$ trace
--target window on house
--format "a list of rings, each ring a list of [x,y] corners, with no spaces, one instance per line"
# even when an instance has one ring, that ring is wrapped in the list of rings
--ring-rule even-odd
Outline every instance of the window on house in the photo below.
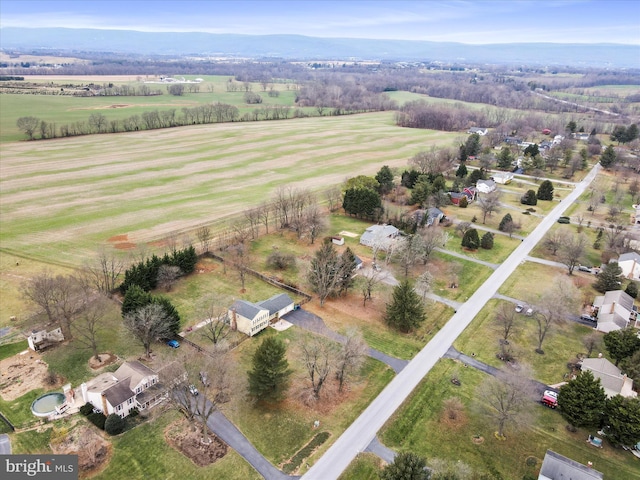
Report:
[[[136,393],[141,393],[142,389],[141,387],[137,387],[136,389]]]
[[[132,404],[133,402],[133,398],[129,398],[128,400],[128,404]]]

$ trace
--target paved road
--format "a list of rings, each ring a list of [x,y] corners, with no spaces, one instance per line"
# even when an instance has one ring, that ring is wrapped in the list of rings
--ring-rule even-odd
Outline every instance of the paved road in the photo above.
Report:
[[[376,436],[369,444],[365,450],[367,452],[373,453],[383,460],[388,463],[392,463],[396,455],[396,452],[389,448],[385,446],[380,442]]]
[[[595,177],[600,168],[598,163],[575,189],[560,202],[538,226],[493,273],[435,336],[393,380],[311,468],[302,478],[309,480],[322,480],[337,479],[359,452],[364,451],[374,438],[377,432],[400,406],[422,379],[445,353],[453,343],[517,267],[570,205],[580,196]]]
[[[11,448],[10,439],[8,435],[6,434],[1,434],[0,437],[0,454],[6,455],[11,454]]]

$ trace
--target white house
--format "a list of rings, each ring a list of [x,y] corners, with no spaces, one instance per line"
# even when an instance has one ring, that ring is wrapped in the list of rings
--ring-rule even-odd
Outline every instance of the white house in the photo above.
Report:
[[[550,450],[547,450],[539,473],[538,480],[602,480],[604,477],[602,473],[588,466],[586,466]]]
[[[383,249],[388,247],[400,233],[398,229],[391,225],[382,224],[384,225],[374,225],[367,228],[360,238],[360,244],[371,247],[375,245],[380,245]]]
[[[596,297],[593,304],[597,321],[597,330],[604,332],[608,332],[625,328],[631,324],[637,327],[639,326],[634,308],[634,299],[622,290],[607,291],[604,295]]]
[[[37,351],[42,350],[53,344],[64,341],[64,336],[60,327],[53,327],[49,328],[39,328],[32,330],[27,338],[29,347],[32,350]]]
[[[277,321],[281,317],[294,309],[294,301],[286,294],[277,294],[266,300],[257,303],[253,303],[245,300],[237,300],[230,308],[228,312],[228,318],[232,327],[245,334],[251,336],[255,335]]]
[[[492,178],[496,184],[508,184],[513,180],[514,176],[514,174],[510,172],[499,172],[494,174],[493,174]]]
[[[490,193],[496,190],[496,182],[493,180],[478,180],[476,184],[476,188],[478,192],[485,193]]]
[[[612,363],[605,358],[601,354],[596,358],[586,358],[581,361],[581,369],[584,371],[591,371],[594,377],[599,379],[607,397],[611,398],[616,395],[620,395],[624,397],[636,397],[637,393],[632,389],[633,385],[633,380],[623,373]]]
[[[622,270],[622,274],[627,278],[633,280],[640,280],[640,254],[633,252],[629,252],[623,254],[619,256],[618,260],[618,264]]]
[[[467,133],[472,134],[477,134],[481,136],[486,136],[488,133],[488,128],[472,127],[467,131]]]
[[[149,408],[159,403],[166,398],[166,392],[159,383],[158,374],[138,361],[124,362],[115,372],[106,372],[85,383],[81,384],[81,390],[84,402],[91,404],[106,415],[114,413],[124,418],[135,408],[142,410]]]

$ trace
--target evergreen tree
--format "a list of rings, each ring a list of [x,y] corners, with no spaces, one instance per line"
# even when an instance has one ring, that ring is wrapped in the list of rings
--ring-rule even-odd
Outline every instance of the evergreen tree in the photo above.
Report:
[[[479,235],[477,229],[471,228],[466,231],[462,239],[462,246],[471,250],[477,250],[480,245],[480,240]]]
[[[479,169],[475,169],[468,175],[466,183],[467,186],[476,185],[477,181],[484,178],[482,171]]]
[[[252,359],[253,369],[248,372],[249,390],[250,395],[258,400],[268,402],[274,402],[282,399],[289,385],[289,378],[292,372],[289,368],[288,362],[286,358],[286,344],[275,336],[271,336],[264,339],[255,352]]]
[[[537,205],[537,197],[535,191],[530,189],[521,198],[521,203],[526,205],[530,205],[532,206]]]
[[[513,220],[511,215],[509,214],[511,213],[507,213],[502,219],[499,225],[499,231],[505,231],[505,226],[510,223],[513,223]]]
[[[410,204],[418,204],[422,208],[426,205],[432,193],[436,192],[435,191],[431,181],[427,175],[421,175],[416,183],[413,188],[411,193]]]
[[[616,126],[615,126],[613,131],[610,136],[610,140],[612,141],[616,141],[619,143],[617,144],[623,143],[626,136],[626,127],[624,126],[618,125]]]
[[[124,420],[117,414],[114,413],[107,416],[105,422],[104,426],[104,430],[110,435],[117,435],[123,432],[125,425]]]
[[[591,371],[585,370],[580,373],[577,377],[561,387],[558,398],[558,406],[561,414],[569,424],[575,427],[599,427],[604,409],[605,405],[606,395],[600,383],[600,379],[595,379]]]
[[[465,194],[461,198],[460,196],[459,202],[458,204],[459,208],[467,208],[468,206],[468,200]]]
[[[504,170],[507,170],[511,168],[513,160],[513,155],[508,147],[503,147],[498,155],[497,160],[497,167]]]
[[[573,133],[576,131],[577,127],[577,126],[576,122],[572,120],[573,121],[569,121],[566,127],[565,127],[568,132]]]
[[[481,139],[479,134],[475,133],[468,136],[463,148],[467,158],[470,156],[476,156],[480,153],[481,145]]]
[[[420,297],[415,291],[411,283],[405,279],[398,286],[394,287],[392,301],[387,305],[385,319],[386,323],[391,327],[405,333],[409,332],[423,323],[426,319],[426,315],[423,303]]]
[[[617,156],[613,146],[609,145],[600,156],[600,163],[602,167],[606,169],[612,166],[617,160]]]
[[[337,290],[342,294],[346,294],[353,285],[355,280],[354,278],[354,274],[356,266],[356,258],[351,249],[347,247],[339,259],[339,277],[337,286]]]
[[[393,182],[394,177],[393,173],[390,168],[385,164],[378,172],[375,177],[379,184],[380,185],[378,191],[382,196],[388,193],[392,190],[394,185]]]
[[[624,359],[620,363],[620,369],[631,378],[634,382],[636,390],[640,385],[640,349],[631,356]]]
[[[639,132],[637,124],[631,124],[626,130],[624,138],[623,143],[628,143],[638,138],[639,134]]]
[[[410,171],[406,171],[402,173],[401,180],[401,185],[407,188],[412,189],[419,178],[420,174],[417,170],[412,170]]]
[[[538,190],[537,195],[537,200],[553,200],[554,190],[553,184],[548,180],[544,180],[541,184]]]
[[[617,395],[606,401],[605,412],[606,426],[604,430],[608,441],[615,445],[624,446],[632,446],[640,442],[640,399],[636,397],[627,398]]]
[[[633,298],[637,298],[638,294],[638,288],[637,284],[633,281],[630,281],[625,290],[625,294],[626,293]]]
[[[631,326],[624,329],[618,330],[614,330],[605,334],[603,338],[605,346],[610,355],[615,361],[616,366],[624,359],[633,356],[636,352],[640,350],[640,340],[634,327]]]
[[[387,465],[380,473],[381,480],[429,480],[431,475],[429,471],[425,469],[426,463],[425,459],[411,452],[401,452],[396,455],[393,462]]]
[[[171,303],[169,299],[163,296],[151,296],[151,303],[157,304],[161,306],[165,313],[170,323],[170,329],[173,335],[177,335],[180,331],[180,316],[175,306]]]
[[[527,156],[532,157],[532,158],[540,155],[540,153],[539,148],[537,144],[533,144],[528,146],[527,146],[524,151],[524,155]]]
[[[380,196],[377,192],[368,188],[363,188],[357,187],[355,188],[350,188],[345,191],[343,202],[343,207],[346,213],[363,218],[375,218],[377,214],[382,208],[382,204]]]
[[[468,172],[465,162],[461,162],[457,170],[456,171],[456,177],[461,178],[467,177],[466,176]]]
[[[491,232],[487,232],[482,236],[481,240],[480,245],[483,249],[492,249],[494,245],[494,237],[492,233]]]
[[[135,284],[128,288],[124,297],[121,310],[123,317],[138,310],[138,309],[147,305],[152,302],[152,295],[145,291],[140,287]]]
[[[605,266],[597,276],[597,279],[593,286],[598,291],[602,293],[609,291],[620,289],[620,286],[623,279],[622,271],[617,262],[612,262],[605,265]]]

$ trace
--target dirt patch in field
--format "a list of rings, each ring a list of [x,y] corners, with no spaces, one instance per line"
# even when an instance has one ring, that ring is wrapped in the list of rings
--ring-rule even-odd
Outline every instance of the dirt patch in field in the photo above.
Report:
[[[48,366],[41,358],[40,354],[27,349],[26,353],[18,354],[0,361],[0,395],[4,400],[11,401],[16,399],[32,390],[39,388],[51,388],[53,385],[47,383]]]
[[[115,249],[122,250],[130,250],[136,248],[136,243],[130,242],[127,234],[122,234],[113,236],[108,239],[107,242],[111,243]]]
[[[209,465],[215,462],[226,455],[228,447],[225,443],[213,434],[209,434],[209,443],[203,443],[202,432],[200,429],[194,429],[183,417],[181,419],[169,425],[165,430],[165,438],[168,444],[189,458],[192,462],[201,467]]]
[[[131,242],[122,242],[114,245],[114,249],[115,248],[119,250],[129,250],[134,249],[136,248],[136,244]]]
[[[60,431],[58,433],[59,437],[52,440],[51,447],[54,454],[74,454],[78,455],[78,465],[80,472],[79,478],[88,478],[98,473],[107,466],[112,454],[112,450],[111,443],[101,436],[94,427],[87,425],[80,425],[72,429],[67,433]],[[56,429],[53,430],[52,437],[56,437]]]

